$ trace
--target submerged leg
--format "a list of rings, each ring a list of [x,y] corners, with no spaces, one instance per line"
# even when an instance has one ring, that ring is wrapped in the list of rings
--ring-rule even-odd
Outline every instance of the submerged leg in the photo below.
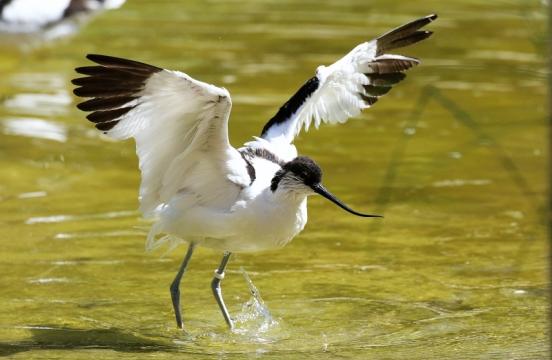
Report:
[[[182,329],[183,328],[183,324],[180,307],[180,282],[189,262],[194,250],[195,245],[194,243],[190,243],[186,254],[179,269],[179,270],[170,287],[171,298],[172,300],[177,326]]]
[[[218,304],[221,310],[225,320],[230,329],[233,329],[233,323],[231,318],[226,307],[223,299],[220,285],[221,281],[224,277],[225,273],[224,272],[230,257],[232,253],[226,251],[220,264],[217,270],[215,270],[215,275],[212,281],[211,285],[213,293]]]

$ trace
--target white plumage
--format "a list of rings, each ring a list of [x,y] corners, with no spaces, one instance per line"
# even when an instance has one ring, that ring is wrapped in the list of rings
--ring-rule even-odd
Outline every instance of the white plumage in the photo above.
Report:
[[[2,13],[2,21],[6,23],[19,24],[26,24],[30,28],[38,28],[47,24],[57,21],[62,18],[65,10],[69,5],[70,0],[51,0],[47,1],[41,0],[19,0],[7,2]]]
[[[226,90],[193,79],[187,75],[180,72],[163,70],[152,75],[147,81],[143,90],[137,94],[138,99],[126,104],[135,107],[120,118],[118,124],[107,134],[118,139],[135,138],[142,177],[140,189],[140,208],[146,217],[152,216],[156,208],[169,202],[180,190],[181,196],[184,192],[193,193],[202,204],[218,208],[226,208],[234,201],[241,188],[249,184],[244,161],[238,151],[229,145],[227,125],[231,107],[230,95]]]
[[[0,0],[0,31],[15,33],[27,33],[38,32],[50,27],[60,25],[65,21],[77,15],[105,10],[118,8],[124,4],[125,0]]]
[[[164,233],[173,239],[190,243],[188,252],[171,289],[177,322],[181,327],[178,285],[195,246],[199,245],[225,251],[225,255],[213,281],[213,290],[229,326],[233,324],[221,298],[219,285],[231,252],[258,251],[284,246],[304,228],[307,220],[306,196],[318,193],[355,215],[375,217],[356,212],[339,201],[321,185],[322,171],[311,159],[298,156],[293,141],[297,133],[313,124],[316,128],[322,123],[342,123],[371,106],[395,84],[404,78],[404,71],[419,63],[415,58],[386,54],[385,51],[415,43],[428,37],[432,32],[417,30],[435,19],[437,15],[429,15],[393,30],[376,39],[359,45],[333,65],[318,67],[316,74],[301,87],[264,127],[260,137],[256,137],[239,149],[232,148],[228,138],[228,123],[231,107],[230,95],[226,89],[198,81],[183,73],[163,69],[135,61],[100,55],[89,55],[88,58],[100,65],[77,68],[77,72],[88,76],[73,80],[76,95],[93,98],[78,105],[80,109],[93,112],[86,117],[108,136],[118,139],[135,138],[142,179],[140,190],[140,208],[144,215],[156,220],[148,237],[147,248],[154,248],[168,238],[157,236]]]
[[[316,71],[316,77],[319,82],[319,87],[286,122],[271,128],[266,134],[265,138],[274,142],[281,138],[282,142],[292,143],[303,127],[307,132],[312,122],[317,129],[323,123],[345,123],[349,118],[358,116],[362,110],[370,107],[374,103],[366,102],[364,86],[373,85],[378,79],[371,79],[369,74],[380,74],[379,65],[383,63],[394,63],[394,71],[403,71],[419,63],[417,59],[396,55],[385,55],[377,56],[376,52],[377,46],[377,39],[359,45],[340,60],[329,66],[319,66]]]

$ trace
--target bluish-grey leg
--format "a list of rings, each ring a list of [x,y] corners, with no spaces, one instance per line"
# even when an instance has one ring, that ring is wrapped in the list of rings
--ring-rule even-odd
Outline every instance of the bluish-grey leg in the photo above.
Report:
[[[180,307],[180,290],[179,290],[181,279],[184,274],[194,250],[195,245],[194,243],[190,243],[186,254],[179,269],[179,270],[170,287],[171,298],[172,300],[177,326],[182,329],[183,328],[183,324]]]
[[[212,281],[211,285],[213,293],[218,304],[221,310],[225,320],[230,329],[233,329],[233,323],[231,319],[223,299],[220,285],[221,281],[224,277],[225,273],[224,272],[231,255],[231,252],[226,251],[220,264],[217,270],[215,270],[215,275]]]

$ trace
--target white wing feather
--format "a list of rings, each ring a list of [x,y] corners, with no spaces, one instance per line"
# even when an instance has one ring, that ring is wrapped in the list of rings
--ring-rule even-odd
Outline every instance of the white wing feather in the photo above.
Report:
[[[312,123],[317,128],[323,123],[345,123],[349,118],[358,116],[362,110],[370,107],[395,84],[404,78],[403,72],[413,66],[419,64],[419,60],[399,55],[385,54],[383,51],[408,45],[423,40],[432,34],[428,31],[418,31],[419,28],[434,20],[437,15],[429,15],[395,29],[371,41],[360,44],[342,58],[330,66],[318,66],[316,76],[311,79],[295,94],[265,126],[262,133],[262,137],[270,142],[291,144],[303,127],[307,132]]]
[[[79,68],[84,73],[90,75],[96,68],[96,74],[86,78],[76,79],[73,83],[83,86],[74,90],[78,96],[97,96],[97,98],[78,105],[85,110],[96,109],[99,115],[89,114],[88,119],[98,123],[98,129],[107,129],[106,135],[118,139],[135,138],[142,179],[140,189],[140,208],[145,216],[151,216],[159,206],[168,203],[178,192],[186,192],[203,205],[216,208],[226,206],[234,201],[242,187],[247,185],[250,181],[243,158],[229,143],[227,125],[231,107],[230,94],[224,89],[198,81],[183,73],[150,67],[142,71],[150,71],[142,85],[131,94],[128,102],[119,103],[116,107],[105,111],[105,100],[109,99],[109,87],[104,86],[105,95],[95,93],[93,86],[99,88],[98,81],[102,80],[109,86],[109,79],[117,78],[118,73],[128,71],[131,77],[134,70],[137,82],[146,75],[141,74],[140,65],[147,65],[127,60],[97,55],[89,55],[90,59],[97,62],[103,66]],[[123,81],[121,93],[128,96],[128,87],[136,86],[134,82],[126,87]],[[113,112],[130,109],[122,115],[114,118]],[[112,94],[111,98],[115,101],[122,94]],[[98,102],[104,106],[99,111]]]

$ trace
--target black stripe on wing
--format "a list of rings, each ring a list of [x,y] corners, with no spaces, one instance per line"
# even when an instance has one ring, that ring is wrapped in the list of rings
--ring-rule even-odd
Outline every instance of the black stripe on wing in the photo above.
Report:
[[[275,125],[281,124],[285,122],[291,118],[291,117],[319,87],[319,79],[315,76],[310,79],[289,99],[267,123],[263,128],[261,133],[261,137],[264,137],[271,127]]]
[[[250,179],[250,186],[256,179],[256,171],[252,163],[255,158],[261,158],[276,164],[283,168],[285,162],[276,155],[270,151],[266,149],[262,148],[254,148],[248,147],[238,150],[243,159],[246,163],[247,169]]]
[[[406,46],[423,40],[431,36],[432,32],[430,31],[420,31],[419,29],[438,18],[436,14],[432,14],[418,19],[394,29],[382,35],[376,39],[377,45],[377,49],[376,56],[382,55],[385,51]]]
[[[246,159],[251,160],[255,158],[261,158],[276,164],[282,167],[286,162],[281,159],[275,154],[267,149],[261,148],[253,148],[249,147],[240,150],[240,152]]]
[[[112,129],[126,113],[133,109],[137,105],[127,105],[139,98],[138,94],[143,90],[146,82],[152,74],[162,71],[163,69],[147,64],[131,60],[103,55],[88,54],[88,59],[100,65],[75,68],[76,72],[87,76],[71,80],[73,84],[79,86],[73,90],[75,95],[91,99],[78,104],[78,108],[84,111],[93,112],[86,117],[89,121],[94,122],[99,130],[106,132]]]

